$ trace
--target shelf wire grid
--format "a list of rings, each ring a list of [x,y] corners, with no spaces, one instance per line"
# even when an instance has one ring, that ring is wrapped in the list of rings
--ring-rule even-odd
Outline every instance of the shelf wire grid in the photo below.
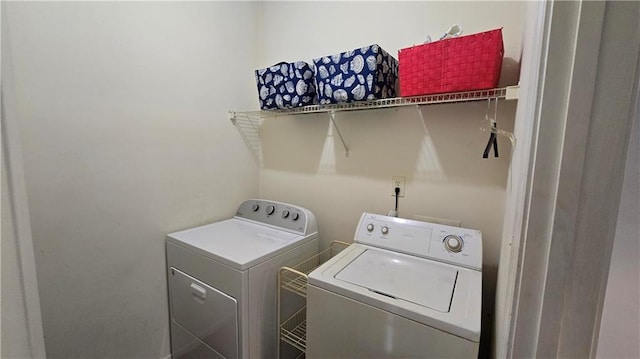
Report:
[[[339,241],[333,241],[329,248],[292,267],[282,267],[279,272],[279,278],[280,288],[287,290],[306,298],[307,292],[307,279],[309,273],[334,256],[348,246],[348,243]]]
[[[422,105],[471,101],[495,99],[508,99],[507,93],[512,87],[503,87],[503,88],[436,94],[414,96],[410,97],[406,97],[388,98],[370,101],[362,101],[346,103],[319,105],[313,105],[288,109],[284,109],[263,111],[230,111],[232,115],[239,115],[243,114],[253,117],[277,117],[283,115],[317,113],[336,111],[345,111],[375,109],[390,107],[396,107]]]
[[[230,114],[230,118],[235,127],[237,128],[243,140],[249,149],[251,154],[257,163],[262,164],[262,156],[261,145],[260,130],[264,117],[254,115],[248,112],[234,112]]]
[[[349,243],[338,241],[333,241],[329,248],[291,267],[282,267],[278,274],[278,282],[279,286],[278,297],[278,319],[281,315],[281,291],[286,290],[302,297],[306,298],[307,294],[307,279],[309,273],[349,246]],[[299,358],[305,357],[306,347],[306,305],[280,324],[280,340],[289,344],[301,352]],[[280,342],[278,342],[278,353],[280,353]]]
[[[291,345],[304,353],[306,350],[306,306],[304,306],[284,322],[282,324],[280,328],[280,336],[281,340]]]

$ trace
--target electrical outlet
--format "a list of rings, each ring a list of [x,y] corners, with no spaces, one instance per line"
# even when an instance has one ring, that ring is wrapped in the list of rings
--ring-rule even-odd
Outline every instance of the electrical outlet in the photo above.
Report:
[[[392,176],[392,180],[391,195],[395,197],[395,188],[398,187],[400,188],[400,193],[399,191],[398,197],[405,197],[406,181],[406,177],[402,176]]]

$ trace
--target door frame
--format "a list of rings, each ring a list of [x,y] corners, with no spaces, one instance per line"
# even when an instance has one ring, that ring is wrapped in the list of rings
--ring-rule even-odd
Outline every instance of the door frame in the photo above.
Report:
[[[640,5],[635,2],[556,2],[537,7],[535,20],[539,20],[525,39],[540,46],[539,61],[530,61],[531,68],[524,68],[527,56],[523,56],[523,80],[530,80],[539,74],[538,79],[524,86],[527,92],[520,100],[516,123],[530,130],[525,136],[531,139],[529,145],[519,137],[520,145],[513,154],[515,162],[528,157],[525,165],[512,165],[507,200],[496,305],[499,318],[496,322],[495,353],[499,357],[594,357],[595,353],[619,205],[627,149],[638,89],[638,17]],[[529,58],[535,58],[535,52],[528,52]]]

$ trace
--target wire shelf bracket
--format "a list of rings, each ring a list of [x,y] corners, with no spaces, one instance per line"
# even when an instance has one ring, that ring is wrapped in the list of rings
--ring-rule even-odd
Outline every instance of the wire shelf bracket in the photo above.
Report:
[[[331,110],[329,113],[330,119],[338,135],[340,140],[342,143],[345,150],[345,156],[348,157],[349,155],[349,148],[344,139],[335,121],[335,110]]]
[[[262,116],[258,113],[252,112],[243,112],[229,111],[229,119],[237,129],[241,136],[250,153],[258,165],[262,167],[263,162],[262,153],[262,143],[260,133],[261,126],[264,121],[264,116]]]
[[[415,105],[415,108],[418,115],[418,118],[422,125],[426,136],[429,136],[429,134],[424,117],[423,113],[421,109],[420,105]]]

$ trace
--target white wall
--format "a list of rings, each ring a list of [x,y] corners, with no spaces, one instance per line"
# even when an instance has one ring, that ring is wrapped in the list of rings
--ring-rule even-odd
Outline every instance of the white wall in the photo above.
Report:
[[[7,162],[3,157],[2,163],[1,184],[1,211],[2,217],[1,268],[2,296],[1,310],[2,324],[2,343],[0,355],[4,358],[25,358],[32,357],[29,341],[29,336],[27,316],[27,310],[25,302],[19,256],[15,233],[15,228],[11,205],[9,198]]]
[[[290,116],[266,120],[262,128],[264,167],[261,171],[260,196],[301,204],[311,209],[318,217],[320,237],[325,247],[332,240],[352,241],[355,226],[363,211],[386,214],[392,208],[391,175],[407,176],[406,197],[399,200],[399,216],[409,218],[419,215],[462,220],[462,226],[481,229],[484,237],[485,311],[484,324],[490,323],[489,315],[493,308],[495,281],[500,244],[506,181],[511,147],[507,140],[499,138],[500,158],[481,159],[488,135],[480,130],[480,121],[484,119],[487,103],[472,103],[422,107],[428,133],[426,135],[415,108],[392,109],[352,113],[338,113],[336,121],[350,149],[348,158],[336,133],[328,137],[331,130],[327,115]],[[311,60],[315,58],[375,43],[396,57],[399,49],[421,43],[428,33],[434,38],[454,23],[460,23],[468,34],[503,27],[505,50],[502,85],[517,83],[526,3],[519,2],[264,2],[261,11],[260,67],[266,67],[281,61]],[[512,131],[516,103],[501,102],[497,123],[504,129]]]
[[[1,103],[0,132],[2,145],[1,168],[1,210],[2,218],[0,224],[2,228],[0,248],[1,258],[0,318],[2,318],[0,333],[0,357],[5,358],[30,358],[37,359],[46,357],[43,328],[30,217],[28,206],[21,146],[15,106],[14,92],[5,90],[13,87],[12,59],[9,42],[3,40],[1,53],[2,69],[1,76],[2,90],[0,94]],[[5,14],[0,6],[2,21],[2,33],[9,33]]]
[[[160,358],[169,354],[164,245],[165,233],[231,216],[242,199],[258,195],[258,168],[226,115],[227,109],[255,107],[255,90],[252,69],[256,67],[257,4],[252,3],[200,2],[182,3],[160,2],[34,2],[2,3],[10,30],[2,33],[3,46],[8,40],[13,56],[15,87],[2,90],[14,92],[21,136],[48,358]]]
[[[640,336],[640,109],[637,108],[627,155],[621,199],[611,261],[600,328],[597,351],[597,358],[640,358],[640,344],[638,340]]]

